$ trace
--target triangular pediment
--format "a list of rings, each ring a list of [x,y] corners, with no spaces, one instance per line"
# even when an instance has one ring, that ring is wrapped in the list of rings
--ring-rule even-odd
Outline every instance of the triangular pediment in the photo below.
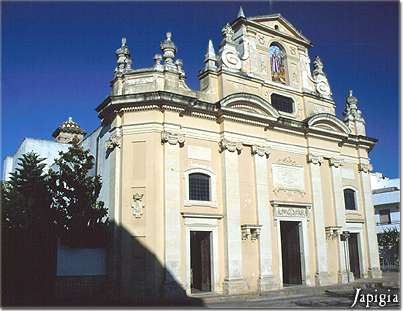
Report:
[[[307,38],[299,31],[288,21],[280,14],[273,14],[271,15],[259,16],[247,18],[248,20],[259,24],[271,29],[271,30],[290,37],[303,41],[310,45],[311,43],[309,39]]]
[[[267,119],[276,120],[279,116],[279,114],[275,108],[268,102],[262,98],[256,95],[247,93],[236,93],[227,96],[219,102],[220,109],[228,111],[236,112],[243,115],[248,116],[262,117]]]

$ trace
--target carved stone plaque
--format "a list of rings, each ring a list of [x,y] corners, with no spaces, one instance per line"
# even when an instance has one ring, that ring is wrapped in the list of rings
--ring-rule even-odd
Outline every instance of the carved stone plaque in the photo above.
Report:
[[[308,215],[307,210],[306,208],[294,207],[276,207],[275,212],[275,217],[307,217]]]
[[[273,183],[275,188],[286,189],[298,190],[303,191],[305,190],[304,175],[304,168],[299,166],[295,166],[279,164],[273,164],[272,167],[273,179]]]

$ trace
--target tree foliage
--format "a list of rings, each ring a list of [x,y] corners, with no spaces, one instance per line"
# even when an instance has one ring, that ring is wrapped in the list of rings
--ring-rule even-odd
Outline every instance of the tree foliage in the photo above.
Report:
[[[42,159],[36,154],[31,152],[23,155],[19,160],[17,169],[12,173],[8,182],[1,184],[2,197],[2,297],[4,305],[32,305],[43,304],[48,300],[52,290],[52,285],[56,267],[56,238],[54,230],[54,213],[50,206],[51,201],[48,189],[48,176],[44,171],[45,165]]]
[[[400,231],[396,228],[386,228],[383,233],[378,233],[378,242],[380,250],[380,255],[385,262],[395,262],[399,259],[400,237]]]
[[[100,175],[91,176],[90,173],[94,166],[94,159],[88,150],[84,150],[77,142],[74,142],[67,152],[59,152],[60,157],[55,160],[55,164],[49,172],[50,178],[49,186],[52,197],[52,206],[56,212],[56,221],[58,226],[58,230],[63,242],[72,247],[87,246],[98,246],[103,244],[106,238],[107,223],[106,220],[107,211],[102,201],[98,201],[98,197],[102,186]]]
[[[41,158],[36,154],[31,152],[22,155],[18,162],[18,166],[14,172],[10,174],[10,181],[2,183],[2,201],[3,223],[7,228],[17,230],[28,230],[41,227],[46,227],[52,224],[53,214],[50,208],[50,204],[51,200],[47,185],[47,176],[44,172],[45,163],[41,163],[45,160]]]

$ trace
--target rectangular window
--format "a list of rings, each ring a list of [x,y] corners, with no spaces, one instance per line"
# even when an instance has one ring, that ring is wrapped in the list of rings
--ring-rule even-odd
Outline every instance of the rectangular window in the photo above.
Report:
[[[206,201],[210,201],[210,176],[204,174],[198,173],[193,173],[189,175],[189,199],[191,200]]]
[[[293,113],[293,102],[292,98],[291,98],[276,94],[272,94],[271,97],[271,105],[276,109],[279,111],[285,112],[288,113]]]
[[[383,209],[385,210],[381,210],[379,211],[380,217],[380,223],[383,224],[391,224],[390,210],[388,209]]]

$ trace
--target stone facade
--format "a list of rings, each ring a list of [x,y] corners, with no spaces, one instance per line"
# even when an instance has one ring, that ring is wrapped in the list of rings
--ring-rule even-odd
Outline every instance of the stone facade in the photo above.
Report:
[[[343,121],[336,116],[331,89],[320,57],[315,58],[312,73],[308,52],[312,43],[279,14],[248,18],[241,9],[237,19],[225,25],[217,54],[210,39],[200,75],[200,91],[188,88],[183,62],[177,58],[173,34],[168,33],[160,45],[161,53],[154,56],[154,66],[136,70],[125,38],[116,53],[117,61],[110,95],[96,109],[101,120],[101,127],[83,140],[83,144],[96,151],[97,171],[105,182],[101,195],[110,211],[109,216],[115,227],[113,243],[108,253],[108,276],[114,297],[125,299],[153,296],[191,295],[195,272],[192,268],[192,232],[207,232],[209,236],[209,292],[229,294],[267,291],[284,287],[285,261],[282,227],[285,222],[298,223],[300,283],[311,286],[348,282],[355,278],[350,270],[348,247],[341,237],[344,232],[358,233],[359,277],[376,277],[380,275],[378,251],[370,186],[370,166],[368,154],[377,140],[366,136],[364,120],[351,91],[347,98]],[[195,200],[190,197],[189,177],[193,172],[209,177],[209,200]],[[343,192],[348,188],[354,189],[356,210],[346,210]],[[276,56],[269,54],[270,47],[275,47]]]

